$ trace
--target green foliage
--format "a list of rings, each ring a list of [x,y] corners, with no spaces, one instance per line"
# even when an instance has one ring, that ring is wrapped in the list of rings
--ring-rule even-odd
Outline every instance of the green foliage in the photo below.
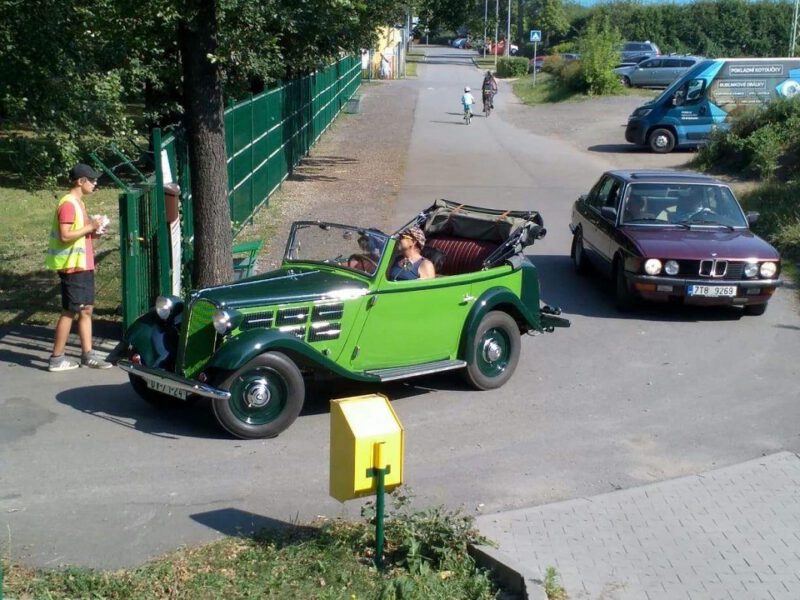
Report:
[[[753,225],[753,230],[767,239],[777,247],[783,257],[796,261],[800,261],[800,178],[796,181],[788,183],[774,181],[766,183],[752,191],[742,195],[740,199],[744,208],[749,211],[755,211],[760,213],[759,220]]]
[[[591,22],[580,42],[580,51],[581,55],[580,68],[587,95],[599,95],[612,94],[620,91],[621,86],[613,70],[619,60],[618,49],[621,42],[618,30],[611,25],[607,18]]]
[[[503,57],[498,59],[497,64],[497,75],[502,78],[507,78],[520,77],[526,75],[530,68],[530,63],[528,59],[523,57]]]
[[[555,568],[549,566],[546,570],[544,584],[545,592],[548,600],[568,600],[568,596],[560,581],[560,577]]]
[[[169,125],[180,119],[183,103],[177,29],[192,17],[184,4],[163,0],[28,0],[24,2],[0,1],[0,152],[6,160],[21,152],[26,161],[22,170],[19,160],[0,163],[0,171],[26,173],[26,182],[51,182],[95,147],[112,142],[123,146],[154,125]],[[213,61],[221,66],[226,96],[232,100],[253,92],[260,92],[275,81],[307,73],[338,58],[342,52],[352,52],[375,45],[379,28],[401,20],[405,7],[395,0],[311,0],[299,1],[222,0],[218,2],[219,38]]]
[[[123,600],[270,598],[314,598],[322,600],[338,600],[344,598],[373,598],[383,600],[489,600],[496,597],[496,590],[486,572],[478,569],[466,551],[466,544],[479,539],[471,530],[471,519],[439,509],[415,512],[408,505],[409,497],[395,494],[396,511],[391,511],[386,521],[387,563],[383,573],[374,568],[374,525],[334,520],[278,532],[264,532],[255,539],[227,538],[214,543],[173,553],[136,569],[105,572],[78,569],[35,571],[14,566],[6,567],[6,591],[15,597],[51,598],[57,600],[88,598]]]
[[[707,145],[701,148],[696,159],[696,164],[700,169],[732,172],[769,179],[779,176],[785,179],[796,178],[800,172],[800,98],[774,100],[763,107],[753,107],[735,114],[730,131],[715,131]]]

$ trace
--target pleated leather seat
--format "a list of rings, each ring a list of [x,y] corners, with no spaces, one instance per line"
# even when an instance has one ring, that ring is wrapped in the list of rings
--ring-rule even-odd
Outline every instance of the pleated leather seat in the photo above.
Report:
[[[499,246],[493,242],[481,241],[438,234],[427,239],[426,245],[431,246],[444,253],[446,257],[437,275],[453,275],[477,271],[481,269],[483,261]]]

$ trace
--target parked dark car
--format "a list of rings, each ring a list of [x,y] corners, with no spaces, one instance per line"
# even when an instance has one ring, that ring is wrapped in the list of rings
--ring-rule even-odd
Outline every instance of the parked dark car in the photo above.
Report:
[[[576,270],[582,274],[591,265],[613,280],[617,307],[622,310],[630,309],[638,299],[689,304],[742,306],[745,314],[758,315],[765,313],[769,299],[780,284],[780,257],[775,248],[754,234],[749,227],[758,218],[758,213],[744,213],[729,186],[711,177],[690,172],[660,171],[610,171],[604,173],[589,193],[580,197],[573,206],[570,228],[573,234],[571,256]]]

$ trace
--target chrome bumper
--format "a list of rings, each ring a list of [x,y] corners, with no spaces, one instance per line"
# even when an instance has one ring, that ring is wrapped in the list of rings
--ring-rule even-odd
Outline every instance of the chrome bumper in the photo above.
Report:
[[[133,363],[128,360],[120,360],[117,364],[121,369],[148,382],[154,382],[157,387],[156,391],[184,399],[174,393],[170,393],[170,388],[189,394],[215,399],[230,399],[229,391],[219,389],[199,382],[195,380],[188,379],[160,369],[155,369]]]

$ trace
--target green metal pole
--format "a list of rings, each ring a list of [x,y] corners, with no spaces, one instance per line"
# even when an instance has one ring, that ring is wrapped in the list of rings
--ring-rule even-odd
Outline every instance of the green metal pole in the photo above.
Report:
[[[375,565],[379,570],[383,570],[384,564],[383,560],[384,540],[384,501],[385,491],[384,484],[386,469],[374,469],[377,478],[376,519],[376,548]]]

